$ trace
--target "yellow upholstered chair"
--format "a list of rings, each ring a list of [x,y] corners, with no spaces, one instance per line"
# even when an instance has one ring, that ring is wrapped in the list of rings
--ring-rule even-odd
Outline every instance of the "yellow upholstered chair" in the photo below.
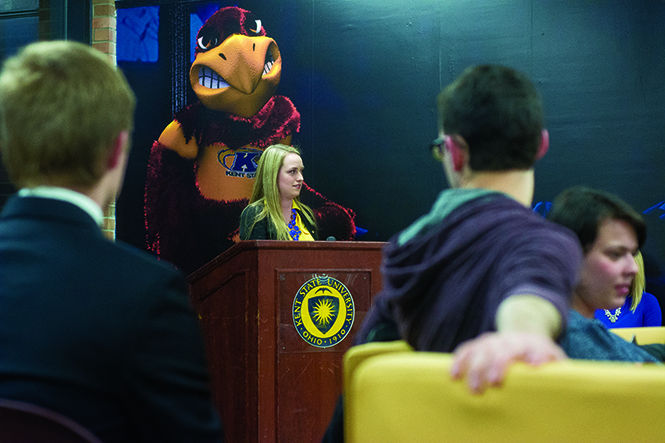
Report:
[[[345,394],[349,391],[348,382],[352,379],[351,374],[355,371],[356,367],[362,363],[367,359],[379,355],[383,355],[392,353],[409,352],[413,352],[412,347],[406,341],[398,340],[400,341],[374,342],[352,347],[344,354],[343,371],[344,375],[343,382],[343,390]],[[344,395],[344,409],[346,412],[347,406],[348,396]]]
[[[659,343],[665,344],[665,327],[636,327],[632,328],[613,328],[609,330],[628,341],[632,341],[634,337],[636,341],[639,345]]]
[[[412,352],[413,349],[406,341],[400,340],[399,341],[377,342],[373,342],[353,347],[344,355],[344,363],[343,367],[344,375],[344,384],[348,380],[350,380],[350,374],[354,371],[357,366],[368,358],[383,354],[403,352]]]
[[[355,366],[345,373],[345,434],[347,442],[527,442],[598,441],[606,442],[647,441],[665,441],[665,427],[662,423],[665,412],[665,368],[651,365],[566,360],[535,368],[519,363],[511,366],[502,387],[488,389],[483,395],[473,395],[464,382],[452,380],[449,374],[452,359],[450,354],[402,351],[378,353],[355,361]],[[349,354],[363,352],[360,346],[350,349]],[[345,361],[353,360],[355,356],[351,355]]]

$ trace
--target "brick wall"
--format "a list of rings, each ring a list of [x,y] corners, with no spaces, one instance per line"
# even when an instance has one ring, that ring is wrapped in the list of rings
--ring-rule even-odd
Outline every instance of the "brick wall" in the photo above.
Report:
[[[116,12],[114,0],[92,0],[92,18],[91,41],[93,47],[109,55],[113,62],[116,63]],[[110,238],[115,238],[115,201],[105,208],[104,213],[104,219],[103,232]]]

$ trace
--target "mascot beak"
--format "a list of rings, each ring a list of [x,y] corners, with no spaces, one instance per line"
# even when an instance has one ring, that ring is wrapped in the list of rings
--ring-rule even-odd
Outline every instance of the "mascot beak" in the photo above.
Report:
[[[220,66],[220,72],[229,85],[246,94],[253,93],[267,70],[269,75],[275,61],[269,48],[271,44],[276,47],[272,39],[265,37],[251,37],[235,34],[226,39],[213,53],[217,53],[221,60]]]
[[[234,33],[213,49],[198,54],[190,70],[190,82],[196,94],[206,107],[249,117],[258,112],[273,94],[280,81],[282,61],[280,52],[274,40],[263,36],[251,37]]]

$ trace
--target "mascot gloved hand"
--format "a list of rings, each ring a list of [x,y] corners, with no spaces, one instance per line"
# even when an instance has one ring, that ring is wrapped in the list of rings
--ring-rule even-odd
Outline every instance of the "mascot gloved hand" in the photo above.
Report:
[[[199,101],[179,111],[152,146],[147,171],[144,199],[144,208],[147,249],[187,272],[193,271],[232,245],[237,236],[240,214],[251,196],[258,159],[265,148],[276,143],[291,144],[293,134],[300,130],[300,114],[287,97],[273,95],[280,81],[282,60],[277,43],[267,35],[261,21],[249,11],[236,7],[226,7],[219,10],[204,23],[196,38],[196,56],[190,70],[190,83]],[[355,234],[354,212],[330,201],[305,184],[300,198],[313,209],[319,224],[320,238],[334,237],[339,240],[352,240]]]

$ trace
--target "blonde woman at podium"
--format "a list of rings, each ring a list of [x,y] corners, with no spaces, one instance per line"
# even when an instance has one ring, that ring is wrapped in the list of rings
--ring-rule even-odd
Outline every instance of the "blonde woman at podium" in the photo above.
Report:
[[[240,240],[267,239],[276,240],[312,241],[317,240],[317,230],[315,218],[311,209],[300,201],[299,197],[303,182],[303,176],[302,172],[304,168],[300,153],[295,147],[277,144],[267,148],[260,157],[250,203],[242,212],[240,220]]]

